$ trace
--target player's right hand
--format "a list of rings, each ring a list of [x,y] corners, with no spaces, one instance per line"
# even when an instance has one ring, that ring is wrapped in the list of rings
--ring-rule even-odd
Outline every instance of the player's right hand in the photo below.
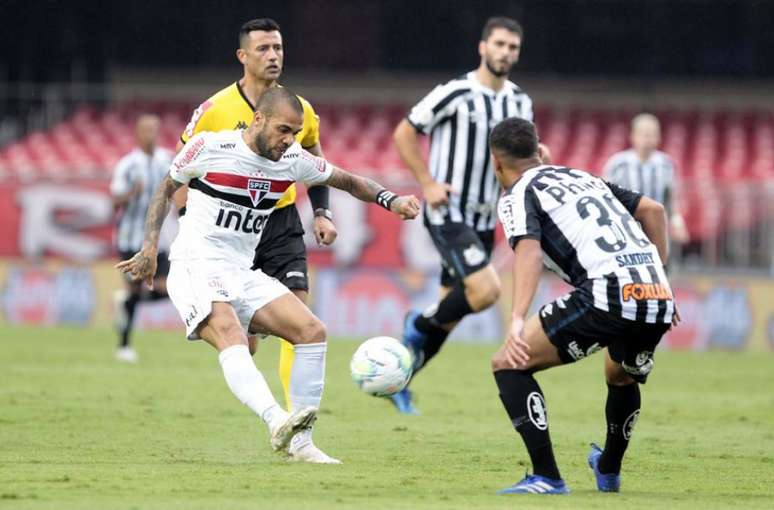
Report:
[[[156,253],[144,249],[137,253],[130,259],[118,263],[114,267],[129,275],[132,281],[144,281],[147,285],[149,289],[153,290],[153,281],[157,268],[157,262]]]
[[[409,195],[407,196],[399,196],[393,200],[390,206],[391,211],[398,215],[403,220],[408,220],[413,219],[420,213],[420,204],[418,199],[413,195]]]
[[[436,208],[447,204],[449,199],[449,194],[453,193],[454,191],[451,185],[447,183],[440,183],[434,181],[422,187],[425,202],[434,208]]]
[[[530,358],[528,352],[530,349],[529,345],[522,339],[524,324],[524,320],[519,318],[514,318],[509,329],[509,333],[505,340],[503,347],[505,356],[509,363],[514,368],[525,367]]]

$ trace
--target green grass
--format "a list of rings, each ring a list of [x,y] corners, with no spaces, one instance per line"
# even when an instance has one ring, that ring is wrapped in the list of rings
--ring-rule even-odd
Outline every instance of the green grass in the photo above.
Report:
[[[496,496],[493,492],[516,481],[525,471],[527,457],[500,404],[487,361],[494,347],[450,345],[415,382],[422,417],[399,417],[387,402],[360,394],[348,379],[348,359],[357,344],[333,341],[329,353],[327,387],[315,437],[321,448],[344,461],[344,466],[289,465],[270,453],[265,428],[228,392],[214,352],[205,344],[185,342],[179,334],[143,333],[137,338],[142,363],[131,367],[113,362],[113,335],[107,330],[4,328],[0,333],[0,508],[272,508],[390,508],[703,508],[774,508],[774,356],[767,353],[658,353],[655,372],[643,390],[643,411],[626,458],[622,494],[597,494],[585,460],[590,440],[603,441],[605,392],[600,357],[539,375],[548,403],[552,436],[561,470],[573,493],[568,497]],[[256,360],[278,395],[276,372],[277,341],[267,341],[260,347]]]

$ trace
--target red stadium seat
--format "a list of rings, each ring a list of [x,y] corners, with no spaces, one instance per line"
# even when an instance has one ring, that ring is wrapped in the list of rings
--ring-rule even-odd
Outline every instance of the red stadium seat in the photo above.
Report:
[[[736,228],[755,220],[764,206],[738,207],[739,202],[757,203],[748,199],[755,190],[754,183],[774,179],[774,120],[769,112],[670,111],[658,112],[663,128],[663,150],[676,160],[679,175],[685,181],[683,203],[692,234],[698,238],[717,235],[723,228]],[[172,103],[131,101],[105,109],[83,106],[66,119],[44,131],[32,133],[0,150],[0,180],[107,180],[118,159],[134,147],[133,123],[138,111],[155,111],[162,117],[161,145],[174,149],[190,114],[190,105]],[[408,112],[407,106],[400,104],[322,104],[314,104],[321,119],[321,137],[326,156],[333,162],[354,171],[376,172],[386,179],[411,180],[410,175],[392,144],[392,130]],[[551,148],[554,163],[583,168],[599,174],[608,157],[628,145],[628,122],[634,112],[626,108],[598,111],[583,107],[557,107],[543,106],[536,111],[536,121],[542,141]],[[422,137],[423,150],[427,151],[428,139]],[[720,194],[719,187],[730,192]]]

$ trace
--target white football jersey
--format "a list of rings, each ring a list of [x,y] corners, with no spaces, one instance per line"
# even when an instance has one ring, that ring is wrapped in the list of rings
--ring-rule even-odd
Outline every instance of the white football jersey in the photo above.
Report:
[[[278,162],[260,156],[251,150],[242,139],[242,131],[201,132],[189,140],[170,165],[170,175],[175,181],[189,185],[186,213],[180,220],[179,232],[170,249],[170,260],[194,260],[198,259],[223,260],[248,269],[252,264],[255,249],[271,213],[279,199],[290,185],[297,181],[311,185],[324,183],[330,177],[331,167],[324,159],[311,155],[294,142]]]

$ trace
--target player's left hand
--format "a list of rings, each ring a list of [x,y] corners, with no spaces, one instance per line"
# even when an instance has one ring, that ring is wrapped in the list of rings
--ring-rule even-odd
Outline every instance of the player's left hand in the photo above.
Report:
[[[520,318],[513,318],[510,326],[508,335],[505,340],[504,345],[504,353],[510,365],[514,368],[522,367],[526,365],[530,358],[528,353],[530,349],[529,345],[524,341],[522,337],[524,326],[524,320]]]
[[[680,314],[679,310],[676,304],[674,306],[674,311],[670,328],[669,327],[670,330],[675,327],[681,322],[682,318]]]
[[[315,239],[319,247],[320,246],[330,246],[336,239],[338,234],[335,226],[331,220],[323,216],[316,216],[314,219],[314,225],[313,227]]]
[[[144,281],[147,285],[149,289],[153,290],[153,281],[157,268],[157,263],[156,254],[144,249],[137,253],[130,259],[118,263],[114,267],[120,270],[124,273],[128,273],[132,281]]]
[[[419,214],[420,208],[420,201],[413,195],[406,196],[400,196],[393,200],[389,208],[403,220],[414,219]]]

